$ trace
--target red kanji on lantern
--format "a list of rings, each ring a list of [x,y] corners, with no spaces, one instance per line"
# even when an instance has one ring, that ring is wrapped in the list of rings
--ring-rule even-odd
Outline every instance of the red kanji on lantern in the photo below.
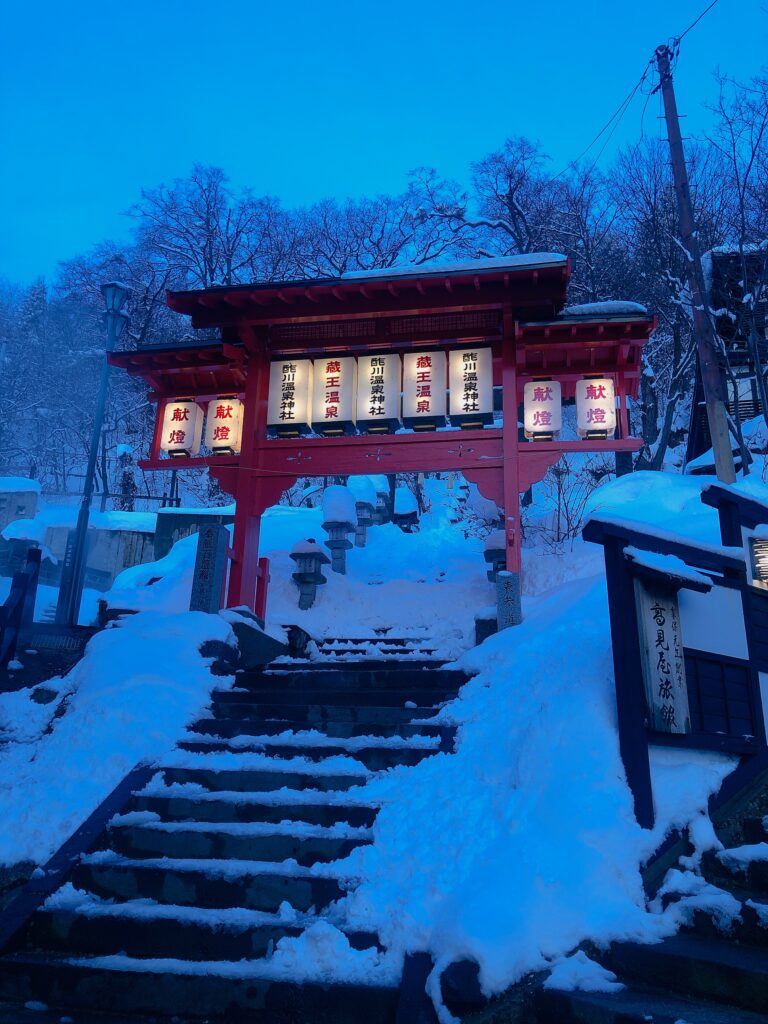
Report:
[[[416,378],[417,383],[431,382],[431,371],[423,371],[417,373]]]
[[[601,408],[591,408],[587,410],[586,419],[588,423],[597,424],[606,424],[606,411]]]
[[[181,422],[189,420],[189,409],[185,407],[174,407],[171,418],[172,422]]]
[[[215,426],[213,434],[213,441],[228,440],[230,435],[230,426]]]
[[[328,419],[334,418],[338,418],[338,406],[330,405],[325,408],[325,418]]]
[[[233,407],[230,405],[217,405],[215,416],[214,418],[219,419],[233,418]]]
[[[416,364],[417,368],[432,368],[432,359],[430,355],[417,356]]]
[[[417,398],[431,397],[431,384],[424,384],[417,386],[416,393]]]
[[[183,444],[186,437],[186,431],[182,430],[172,430],[170,434],[168,442],[169,445],[176,444]]]
[[[552,413],[545,410],[536,410],[533,415],[533,426],[550,426],[552,423]]]
[[[326,388],[339,387],[340,385],[340,376],[328,376],[326,380]]]
[[[544,387],[540,386],[536,386],[533,390],[533,401],[538,402],[551,401],[553,397],[552,387],[548,386]]]
[[[428,413],[430,410],[430,402],[427,400],[417,402],[417,413]]]
[[[595,400],[607,398],[605,385],[601,385],[587,384],[585,391],[585,395],[587,399]]]
[[[337,373],[337,374],[341,372],[341,366],[339,360],[335,360],[333,361],[328,361],[326,365],[326,373]]]

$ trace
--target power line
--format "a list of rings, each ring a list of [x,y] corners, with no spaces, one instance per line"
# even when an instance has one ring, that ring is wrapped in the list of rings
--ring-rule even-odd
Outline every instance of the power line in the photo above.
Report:
[[[588,145],[577,157],[572,160],[559,172],[554,176],[553,180],[557,179],[578,163],[593,147],[610,127],[610,133],[595,161],[596,163],[619,124],[637,92],[642,85],[648,73],[650,63],[644,70],[640,78],[613,114]]]
[[[711,10],[715,7],[719,0],[713,0],[705,10],[701,12],[697,18],[688,26],[683,33],[675,37],[675,41],[678,45],[682,40],[705,16]]]

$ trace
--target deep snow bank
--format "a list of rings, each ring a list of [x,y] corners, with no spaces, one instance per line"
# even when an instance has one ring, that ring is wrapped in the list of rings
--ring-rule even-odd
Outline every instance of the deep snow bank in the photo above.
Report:
[[[495,636],[462,657],[458,664],[476,674],[442,716],[459,723],[458,748],[454,755],[437,755],[412,768],[395,770],[369,785],[369,792],[385,801],[374,828],[375,845],[355,851],[349,862],[364,881],[348,901],[354,923],[377,928],[386,943],[397,949],[429,949],[443,966],[463,957],[477,960],[486,992],[499,992],[529,971],[546,967],[588,938],[603,944],[615,939],[650,940],[675,929],[667,919],[647,911],[639,868],[671,827],[697,822],[696,835],[704,840],[712,834],[704,827],[707,799],[734,765],[727,757],[664,750],[653,772],[662,787],[657,826],[651,834],[637,826],[618,748],[605,585],[600,579],[574,582],[529,603],[525,623]]]
[[[0,751],[0,863],[12,864],[24,859],[43,864],[139,761],[159,758],[171,749],[185,727],[205,705],[212,685],[227,683],[209,673],[210,659],[200,657],[199,648],[207,640],[235,642],[229,625],[219,616],[188,612],[180,615],[136,615],[92,638],[84,657],[67,676],[47,684],[68,697],[64,714],[53,720],[56,703],[40,706],[29,700],[29,690],[0,695],[0,737],[6,744]]]

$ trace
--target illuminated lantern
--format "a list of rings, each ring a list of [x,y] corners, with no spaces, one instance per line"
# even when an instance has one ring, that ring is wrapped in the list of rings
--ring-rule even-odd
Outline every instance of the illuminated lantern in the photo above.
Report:
[[[243,421],[243,404],[238,398],[222,397],[208,402],[205,432],[205,445],[217,454],[238,454],[241,449],[241,445]]]
[[[295,437],[311,432],[312,387],[313,381],[312,362],[307,359],[283,359],[271,363],[270,368],[268,411],[268,429],[281,437]]]
[[[460,426],[465,429],[480,427],[493,421],[492,352],[490,348],[473,348],[451,350],[449,357],[449,374],[450,390],[449,403],[451,424]]]
[[[364,356],[358,357],[357,398],[356,420],[358,428],[369,433],[383,433],[400,427],[402,363],[399,354]]]
[[[167,401],[163,412],[163,420],[160,447],[172,457],[187,457],[196,455],[200,451],[203,423],[203,409],[193,401],[189,400]]]
[[[417,430],[428,430],[445,425],[447,405],[446,396],[446,356],[444,352],[433,351],[420,353],[408,353],[404,355],[403,382],[403,424]]]
[[[581,438],[604,439],[614,436],[616,428],[616,413],[614,384],[612,380],[607,378],[586,378],[576,381],[576,392],[577,432]]]
[[[552,440],[555,434],[562,429],[561,383],[550,379],[528,381],[524,387],[524,431],[526,437],[543,440]]]
[[[314,374],[312,412],[312,427],[316,432],[329,436],[355,432],[355,399],[357,370],[355,358],[331,355],[314,360]]]

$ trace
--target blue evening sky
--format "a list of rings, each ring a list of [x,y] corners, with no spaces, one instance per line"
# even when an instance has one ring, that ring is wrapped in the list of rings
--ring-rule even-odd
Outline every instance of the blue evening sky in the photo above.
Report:
[[[315,200],[401,190],[409,170],[423,164],[465,181],[469,163],[500,146],[507,135],[524,134],[540,140],[558,169],[586,146],[632,88],[657,44],[680,32],[707,6],[708,0],[551,0],[547,3],[512,0],[389,0],[385,3],[236,0],[136,0],[124,6],[85,0],[6,4],[0,46],[0,275],[24,284],[40,273],[52,277],[57,263],[107,237],[126,238],[130,227],[123,214],[142,189],[186,175],[195,160],[224,167],[235,184],[279,196],[288,207]],[[767,57],[768,23],[765,0],[721,0],[685,40],[676,78],[679,104],[688,131],[702,131],[708,116],[702,105],[715,96],[711,74],[716,66],[740,78],[755,74]],[[637,98],[604,153],[605,163],[620,145],[638,139],[644,98]],[[645,132],[659,132],[657,97],[646,110]]]

